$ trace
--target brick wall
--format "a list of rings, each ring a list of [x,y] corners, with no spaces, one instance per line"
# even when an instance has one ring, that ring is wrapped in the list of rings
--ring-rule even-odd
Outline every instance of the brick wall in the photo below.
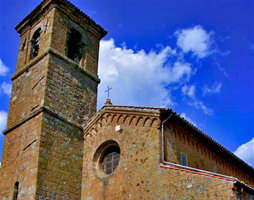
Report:
[[[94,125],[88,125],[85,134],[83,165],[82,194],[82,199],[88,200],[107,199],[121,200],[128,199],[138,200],[142,199],[146,200],[163,199],[181,200],[186,199],[200,200],[209,199],[214,200],[214,199],[237,200],[236,196],[233,190],[234,185],[233,182],[192,173],[168,168],[160,166],[161,160],[160,156],[161,148],[161,134],[159,129],[160,121],[158,117],[150,116],[144,113],[138,115],[134,109],[132,114],[130,111],[127,116],[120,111],[113,110],[113,113],[102,113],[100,117],[93,119]],[[119,164],[114,173],[109,175],[105,175],[100,168],[100,165],[94,157],[98,149],[104,142],[109,140],[113,140],[117,142],[121,150],[121,155]],[[122,131],[117,133],[115,130],[115,125],[121,125]]]
[[[76,68],[74,64],[63,59],[58,58],[55,56],[51,56],[49,61],[45,100],[45,105],[53,111],[60,114],[66,118],[74,121],[80,124],[84,123],[96,112],[97,92],[97,83],[89,77],[80,72],[80,70]]]
[[[7,128],[9,128],[30,115],[41,107],[44,103],[45,89],[47,73],[48,56],[46,56],[36,63],[30,68],[15,79],[13,80],[12,97],[11,95],[10,106],[8,116],[8,123]]]
[[[38,170],[38,159],[40,138],[41,124],[42,115],[40,114],[25,123],[6,135],[5,138],[3,154],[2,160],[2,164],[0,176],[0,199],[7,200],[12,199],[14,190],[14,184],[19,181],[20,184],[20,191],[19,200],[29,200],[35,199],[36,184],[37,180]]]
[[[83,169],[82,194],[82,199],[122,199],[120,200],[129,199],[140,199],[135,195],[146,194],[151,194],[153,191],[149,188],[153,186],[153,177],[158,169],[158,165],[154,165],[155,161],[158,164],[160,159],[159,150],[160,147],[159,142],[159,137],[157,128],[158,120],[157,118],[152,125],[152,121],[150,118],[146,126],[143,126],[145,118],[139,118],[139,116],[129,116],[129,117],[111,114],[105,116],[89,131],[85,137],[84,146]],[[101,172],[99,168],[94,168],[97,162],[98,161],[93,162],[95,152],[101,144],[109,140],[114,140],[119,144],[121,152],[120,162],[113,175],[105,176]],[[114,130],[116,124],[122,124],[123,132],[119,133]],[[148,187],[144,187],[144,184],[151,185]]]
[[[82,156],[83,148],[82,129],[70,124],[66,121],[46,113],[43,114],[42,125],[41,138],[39,154],[37,193],[36,199],[43,199],[47,198],[52,199],[80,199],[81,191]]]
[[[68,32],[73,28],[78,31],[79,31],[82,36],[82,40],[85,44],[82,55],[83,55],[79,63],[78,64],[89,71],[96,75],[98,70],[98,65],[99,45],[100,39],[98,35],[89,24],[85,23],[73,15],[73,13],[67,11],[60,8],[55,10],[54,17],[54,23],[53,30],[51,47],[63,55],[66,55],[67,51],[67,47],[66,45]]]
[[[218,148],[212,148],[200,138],[198,138],[187,129],[182,127],[174,122],[171,122],[170,125],[168,124],[165,132],[166,138],[166,161],[181,164],[181,153],[186,153],[188,160],[188,166],[195,168],[201,169],[222,174],[231,176],[236,177],[240,180],[254,187],[254,178],[246,170],[232,162],[231,159],[218,151]]]
[[[21,70],[24,66],[30,63],[31,61],[36,59],[37,58],[31,59],[31,40],[34,33],[38,28],[41,28],[41,31],[39,43],[40,47],[38,56],[45,52],[46,49],[50,47],[53,28],[54,14],[55,10],[52,6],[46,10],[44,14],[46,16],[41,16],[28,27],[24,28],[20,36],[20,43],[19,48],[18,59],[17,63],[16,70],[17,71]],[[24,48],[22,51],[22,47],[25,40],[25,44]]]
[[[16,72],[13,77],[13,85],[7,129],[5,139],[2,166],[0,173],[0,199],[12,199],[14,190],[14,184],[18,181],[20,185],[18,199],[80,199],[81,193],[83,138],[82,137],[83,131],[81,125],[87,122],[90,117],[96,112],[97,86],[100,81],[97,76],[98,53],[101,34],[96,29],[96,25],[83,16],[78,15],[73,10],[63,6],[62,1],[49,1],[44,1],[47,5],[37,6],[37,12],[27,18],[16,28],[21,35],[17,67]],[[85,51],[80,63],[76,63],[66,57],[66,36],[70,28],[74,28],[80,31],[86,44]],[[38,55],[31,60],[31,39],[37,28],[41,28]]]

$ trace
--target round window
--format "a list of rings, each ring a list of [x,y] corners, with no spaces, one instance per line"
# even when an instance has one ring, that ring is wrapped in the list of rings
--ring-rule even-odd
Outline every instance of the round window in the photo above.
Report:
[[[100,164],[102,171],[108,175],[113,173],[117,166],[118,166],[120,158],[120,150],[119,146],[113,145],[108,145],[110,146],[106,147],[102,153],[100,160]]]

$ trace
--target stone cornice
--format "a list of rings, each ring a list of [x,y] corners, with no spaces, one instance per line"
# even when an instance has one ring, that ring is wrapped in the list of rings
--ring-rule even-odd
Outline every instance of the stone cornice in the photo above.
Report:
[[[83,74],[89,77],[94,80],[97,84],[99,84],[101,80],[98,77],[98,76],[89,71],[81,66],[77,63],[65,56],[60,53],[54,49],[53,48],[49,48],[48,50],[49,54],[53,55],[58,58],[75,68],[77,69]]]
[[[39,55],[26,65],[19,70],[15,72],[13,76],[11,78],[12,81],[19,77],[21,75],[29,69],[34,65],[44,58],[47,54],[48,56],[48,48],[46,51]]]
[[[66,11],[64,12],[68,12],[67,16],[73,15],[77,16],[80,20],[80,21],[84,21],[86,23],[90,25],[96,30],[97,34],[100,39],[106,35],[107,33],[107,31],[106,31],[82,11],[70,2],[66,0],[43,0],[40,4],[25,17],[16,27],[17,32],[20,33],[21,33],[24,28],[27,24],[31,24],[32,21],[37,17],[47,10],[50,6],[54,7],[63,8],[61,9]]]
[[[57,6],[55,6],[55,9],[61,12],[70,18],[70,20],[77,24],[85,30],[89,32],[93,35],[100,40],[107,34],[107,31],[99,29],[99,32],[95,24],[92,23],[88,21],[84,21],[84,18],[77,17],[76,15],[71,15],[73,14],[68,13],[68,11],[64,10],[64,8]]]
[[[6,135],[10,132],[23,124],[33,118],[40,114],[42,112],[43,108],[39,108],[39,109],[35,111],[28,116],[24,118],[15,124],[3,131],[3,134]]]
[[[68,124],[81,130],[83,130],[82,126],[73,121],[67,119],[63,116],[59,114],[54,112],[47,107],[45,106],[43,106],[32,113],[28,116],[18,122],[9,128],[3,131],[3,134],[6,135],[13,130],[17,128],[26,122],[35,117],[41,113],[45,112],[46,113]]]
[[[75,127],[81,130],[83,130],[83,127],[77,123],[73,121],[68,119],[63,115],[57,113],[53,111],[49,108],[46,106],[44,106],[43,109],[43,111],[51,115],[52,116],[53,116],[62,121],[69,124],[70,125]]]
[[[133,126],[144,126],[149,127],[158,128],[160,124],[160,112],[149,112],[130,110],[129,111],[125,110],[118,109],[114,109],[113,110],[114,106],[110,107],[105,107],[95,114],[83,128],[84,130],[84,136],[88,134],[92,130],[96,130],[97,128],[97,123],[100,127],[103,123],[112,124],[110,123],[119,124]]]
[[[85,69],[81,66],[75,62],[63,55],[54,49],[52,48],[47,48],[42,54],[38,56],[29,63],[16,72],[12,77],[11,80],[15,80],[17,78],[41,60],[46,56],[49,55],[54,56],[60,59],[66,63],[70,65],[74,68],[80,71],[81,73],[95,81],[98,85],[100,82],[100,80],[97,75],[95,75],[91,72]]]
[[[20,21],[20,24],[15,27],[16,31],[20,34],[22,35],[27,31],[35,26],[36,26],[36,24],[40,23],[43,19],[52,9],[56,8],[57,7],[53,5],[51,6],[47,6],[46,4],[46,6],[42,8],[42,12],[38,13],[37,14],[33,16],[31,15],[29,19],[25,18],[21,23]],[[31,22],[35,21],[34,22],[34,23]],[[35,19],[36,17],[36,21]]]
[[[43,1],[37,6],[22,20],[15,28],[18,33],[21,33],[23,28],[24,28],[25,25],[31,22],[34,18],[39,16],[42,12],[42,11],[46,11],[45,10],[48,6],[51,1],[45,0]]]

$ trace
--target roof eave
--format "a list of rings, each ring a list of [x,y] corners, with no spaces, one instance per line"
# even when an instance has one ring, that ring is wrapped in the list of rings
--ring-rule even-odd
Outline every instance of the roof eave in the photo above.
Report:
[[[44,0],[30,12],[15,28],[17,32],[21,34],[24,27],[29,23],[36,17],[40,14],[53,3],[57,3],[63,5],[68,9],[73,9],[81,18],[85,18],[97,31],[100,36],[100,39],[104,37],[107,33],[108,32],[104,29],[93,20],[87,15],[82,11],[70,2],[66,0]]]
[[[253,174],[254,174],[254,169],[249,165],[239,158],[234,154],[217,142],[210,137],[194,125],[185,119],[183,118],[175,112],[171,110],[171,111],[174,115],[177,118],[193,130],[198,134],[203,137],[206,141],[204,142],[209,142],[210,145],[214,145],[216,147],[228,156],[228,155],[232,157],[235,161],[244,166]]]
[[[19,33],[21,34],[23,27],[30,22],[31,18],[36,14],[39,14],[43,9],[43,8],[47,7],[50,3],[53,3],[51,2],[55,0],[44,0],[34,8],[25,18],[18,23],[18,25],[16,25],[15,30]]]

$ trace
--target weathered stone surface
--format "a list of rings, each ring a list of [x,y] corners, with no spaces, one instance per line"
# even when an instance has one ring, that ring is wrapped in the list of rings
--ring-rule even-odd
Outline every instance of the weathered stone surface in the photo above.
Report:
[[[6,199],[10,200],[13,198],[14,186],[15,182],[19,181],[22,188],[20,192],[19,199],[24,199],[29,200],[35,199],[35,195],[37,186],[38,166],[40,138],[40,134],[42,125],[42,113],[33,118],[9,133],[5,137],[4,148],[3,152],[2,165],[0,172],[0,199]]]
[[[13,80],[13,85],[9,111],[7,128],[10,128],[23,119],[29,116],[34,112],[44,105],[45,88],[46,84],[47,70],[48,56],[45,56],[32,67],[20,75],[20,76]]]
[[[54,56],[50,56],[48,70],[45,97],[45,105],[51,110],[63,116],[67,119],[74,121],[77,123],[82,124],[86,122],[96,111],[97,93],[97,83],[89,77],[80,72],[78,69],[70,65],[69,63]]]
[[[106,106],[96,114],[97,86],[100,81],[97,75],[98,56],[100,39],[107,33],[83,13],[67,1],[63,0],[45,0],[15,28],[21,35],[20,45],[16,72],[13,77],[13,86],[7,128],[5,136],[2,165],[0,169],[0,199],[7,200],[12,200],[14,196],[14,187],[18,181],[18,200],[81,200],[122,200],[126,199],[163,200],[202,200],[206,199],[239,200],[249,200],[254,199],[254,190],[248,186],[238,181],[234,176],[254,187],[254,182],[251,169],[235,159],[228,152],[229,158],[220,153],[221,147],[214,148],[195,134],[191,128],[184,123],[180,124],[175,121],[165,124],[165,156],[162,155],[162,122],[165,109],[153,108],[113,106],[108,99]],[[106,148],[111,144],[118,145],[120,149],[120,161],[114,172],[108,175],[102,169],[102,161]],[[83,47],[78,61],[67,58],[67,45],[68,33],[73,28],[81,33]],[[31,40],[35,31],[41,28],[38,55],[32,59]],[[179,165],[181,152],[187,153],[189,168]],[[219,173],[229,175],[234,177],[228,177],[210,172],[215,170]],[[163,162],[163,158],[172,164]]]
[[[253,171],[251,172],[247,169],[240,165],[235,163],[231,156],[221,152],[218,148],[215,148],[201,138],[196,136],[190,129],[184,128],[175,122],[170,121],[167,125],[165,130],[166,150],[166,161],[178,164],[181,164],[181,153],[187,154],[188,166],[195,168],[209,171],[230,176],[236,177],[240,180],[254,187],[254,180]]]
[[[216,162],[208,157],[201,157],[207,165],[200,165],[200,169],[207,170],[202,172],[173,166],[173,167],[161,164],[161,122],[160,113],[157,108],[151,112],[152,109],[146,108],[115,106],[106,105],[85,127],[84,138],[83,173],[82,186],[82,199],[136,199],[152,199],[192,200],[217,199],[230,200],[254,198],[254,195],[244,190],[240,192],[235,190],[235,183],[237,179],[230,177],[225,177],[218,174],[211,174],[207,171],[213,168],[206,168],[210,162]],[[193,136],[189,136],[188,129],[180,128],[174,123],[168,123],[165,130],[166,136],[166,160],[180,165],[178,154],[183,151],[189,154],[188,160],[191,167],[196,167],[191,164],[198,162],[199,156],[203,156],[201,152],[196,152],[196,150],[192,145],[192,141],[196,142]],[[103,149],[101,145],[108,145],[109,141],[114,141],[118,143],[121,151],[120,162],[113,174],[107,175],[102,171],[100,161],[96,155],[99,149]],[[171,134],[170,139],[168,134],[170,129],[177,130],[177,136]],[[250,184],[253,184],[252,177],[248,177],[248,173],[243,175]],[[206,151],[210,151],[203,142],[198,142]],[[183,134],[187,134],[184,139],[190,143],[180,144],[183,139]],[[120,126],[121,131],[115,131],[115,126]],[[175,142],[175,148],[171,148]],[[217,155],[223,160],[223,156]],[[232,166],[241,169],[231,163]],[[104,152],[99,152],[102,156]]]
[[[4,146],[2,167],[0,171],[0,199],[13,199],[15,182],[19,182],[19,200],[36,199],[81,199],[83,140],[83,131],[82,127],[96,111],[97,93],[97,86],[100,81],[97,75],[99,42],[106,32],[82,13],[77,14],[78,10],[66,1],[45,0],[29,16],[18,25],[17,30],[21,35],[21,39],[16,72],[13,77],[13,87]],[[80,62],[76,63],[66,57],[67,49],[66,41],[68,32],[72,27],[81,32],[85,47]],[[38,56],[31,58],[31,42],[34,32],[40,29],[39,46]]]
[[[39,158],[37,187],[36,198],[40,199],[44,199],[47,197],[53,199],[80,199],[81,182],[82,164],[83,141],[82,136],[82,129],[78,128],[59,119],[49,114],[45,113],[44,112],[42,122],[42,128],[40,140]]]

